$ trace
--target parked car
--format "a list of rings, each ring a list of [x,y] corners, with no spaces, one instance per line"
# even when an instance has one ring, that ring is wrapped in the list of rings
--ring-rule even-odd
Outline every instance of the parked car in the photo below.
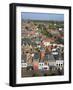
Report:
[[[44,65],[43,68],[45,70],[49,70],[49,66],[48,65]]]

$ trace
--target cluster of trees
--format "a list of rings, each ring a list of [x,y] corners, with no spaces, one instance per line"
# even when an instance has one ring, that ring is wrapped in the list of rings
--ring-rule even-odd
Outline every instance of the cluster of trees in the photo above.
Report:
[[[49,23],[49,29],[53,29],[64,28],[64,24],[62,23]]]
[[[47,29],[44,24],[39,24],[38,28],[39,28],[40,33],[41,33],[47,37],[49,37],[49,38],[54,36],[49,32],[48,33]],[[54,25],[54,23],[50,24],[49,23],[49,28],[54,29],[61,28],[59,27],[64,28],[64,25],[62,23],[60,24],[61,23]],[[63,44],[64,44],[64,39],[60,38],[59,37],[56,41],[56,43]],[[63,33],[64,32],[60,33],[63,34]]]
[[[41,24],[40,23],[38,27],[40,32],[41,33],[47,37],[52,37],[52,35],[49,31],[48,33],[46,26],[45,28],[45,25]]]
[[[56,43],[60,44],[64,44],[64,39],[58,38],[56,41]]]

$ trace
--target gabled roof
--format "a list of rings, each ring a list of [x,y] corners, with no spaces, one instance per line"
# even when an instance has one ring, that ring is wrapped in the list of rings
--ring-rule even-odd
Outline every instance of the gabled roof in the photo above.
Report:
[[[45,56],[45,60],[51,60],[51,61],[55,60],[53,55],[49,54],[46,54]]]

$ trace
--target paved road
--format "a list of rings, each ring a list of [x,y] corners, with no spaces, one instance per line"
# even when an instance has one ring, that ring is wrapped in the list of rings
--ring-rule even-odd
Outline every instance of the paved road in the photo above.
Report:
[[[27,70],[24,68],[23,67],[21,72],[22,72],[21,76],[24,77],[29,77],[42,76],[49,76],[62,75],[64,74],[63,71],[56,71],[58,70],[52,71],[48,70],[42,71],[44,70],[39,70],[35,71],[33,70],[29,71],[31,70]]]

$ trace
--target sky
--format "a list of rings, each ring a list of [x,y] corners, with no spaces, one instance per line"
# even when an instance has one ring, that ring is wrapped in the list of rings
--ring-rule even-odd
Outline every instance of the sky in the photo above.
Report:
[[[56,21],[64,21],[64,14],[60,14],[50,13],[38,13],[26,12],[22,12],[21,15],[21,19],[26,20],[45,20],[50,21],[48,20],[53,21],[51,20]]]

